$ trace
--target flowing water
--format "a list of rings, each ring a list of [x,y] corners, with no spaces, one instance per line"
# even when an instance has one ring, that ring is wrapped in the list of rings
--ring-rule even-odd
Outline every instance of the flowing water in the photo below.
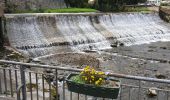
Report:
[[[11,46],[15,48],[24,53],[34,57],[51,54],[58,52],[59,48],[62,46],[66,46],[72,50],[72,51],[77,52],[90,49],[95,49],[97,50],[110,48],[111,41],[113,41],[108,38],[112,38],[114,41],[116,40],[122,43],[127,46],[147,43],[161,41],[170,41],[170,25],[162,21],[156,13],[151,13],[147,14],[141,13],[118,13],[114,14],[90,14],[92,15],[84,14],[70,14],[72,15],[66,14],[31,14],[33,15],[26,14],[10,15],[6,15],[6,25],[7,33]]]

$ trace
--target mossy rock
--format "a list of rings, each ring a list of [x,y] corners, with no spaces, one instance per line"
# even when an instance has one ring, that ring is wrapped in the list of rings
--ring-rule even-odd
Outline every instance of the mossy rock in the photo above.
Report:
[[[37,89],[38,86],[36,84],[32,83],[33,84],[30,83],[26,84],[26,87],[28,90],[29,93],[31,90],[32,87],[32,90]]]

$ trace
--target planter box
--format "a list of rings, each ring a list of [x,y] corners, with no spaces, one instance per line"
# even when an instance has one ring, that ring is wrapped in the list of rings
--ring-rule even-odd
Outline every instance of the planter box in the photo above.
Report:
[[[91,96],[104,98],[117,99],[117,98],[119,94],[120,88],[120,84],[119,85],[118,87],[98,87],[93,85],[87,84],[82,84],[74,82],[70,80],[69,80],[72,76],[79,75],[77,74],[70,74],[66,79],[67,87],[68,85],[68,90],[72,92],[83,94]],[[113,79],[109,79],[112,81],[120,82],[119,80]]]

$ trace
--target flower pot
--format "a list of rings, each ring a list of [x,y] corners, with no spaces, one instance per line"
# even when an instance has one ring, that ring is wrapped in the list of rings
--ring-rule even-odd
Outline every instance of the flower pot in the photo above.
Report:
[[[119,86],[113,87],[102,87],[89,84],[82,84],[71,81],[70,78],[79,74],[70,74],[66,79],[67,87],[68,85],[68,90],[72,92],[83,94],[91,96],[104,98],[117,99],[117,98],[119,94],[120,89],[120,83],[119,85]],[[119,83],[121,82],[118,80],[114,79],[110,79],[111,81],[115,81]]]

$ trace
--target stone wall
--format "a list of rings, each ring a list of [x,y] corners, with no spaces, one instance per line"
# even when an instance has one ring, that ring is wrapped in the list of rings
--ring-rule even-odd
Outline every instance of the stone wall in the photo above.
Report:
[[[100,66],[100,62],[99,59],[96,58],[90,55],[83,53],[63,53],[59,54],[55,54],[51,55],[38,58],[34,59],[42,62],[43,62],[43,63],[51,65],[52,64],[63,64],[77,66],[81,67],[83,66],[87,66],[85,65],[96,67],[98,68]],[[50,60],[50,61],[48,60],[49,58]]]
[[[38,9],[51,8],[64,8],[66,7],[65,4],[64,0],[8,0],[6,4],[6,5],[8,9],[8,11],[11,10],[34,10]]]
[[[4,12],[4,1],[2,0],[0,0],[0,47],[4,46],[3,45],[3,35],[2,31],[3,33],[2,28],[2,17],[4,13],[3,10]]]
[[[164,21],[169,22],[170,22],[170,7],[165,7],[163,6],[159,8],[159,15]]]

